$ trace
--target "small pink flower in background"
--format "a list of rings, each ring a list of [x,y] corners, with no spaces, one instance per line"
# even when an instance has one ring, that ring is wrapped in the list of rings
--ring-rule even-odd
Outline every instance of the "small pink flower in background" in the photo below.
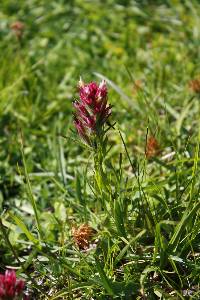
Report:
[[[107,91],[106,82],[102,81],[99,85],[97,83],[93,82],[86,84],[80,79],[79,86],[79,100],[74,102],[75,114],[74,123],[78,133],[83,140],[87,143],[90,144],[89,138],[91,134],[98,134],[101,130],[108,118],[111,114],[111,107],[107,101]]]
[[[22,37],[25,26],[25,24],[20,21],[16,21],[12,23],[10,27],[18,39],[20,39]]]
[[[18,279],[16,278],[16,274],[14,270],[6,270],[5,274],[0,274],[0,300],[12,300],[19,299],[18,297],[22,296],[23,291],[25,284],[24,280]]]
[[[159,155],[161,151],[160,150],[160,146],[157,140],[154,136],[150,136],[149,138],[148,136],[146,147],[146,157],[149,159],[155,157]]]
[[[199,94],[200,94],[200,76],[194,79],[189,82],[189,87],[194,93]]]

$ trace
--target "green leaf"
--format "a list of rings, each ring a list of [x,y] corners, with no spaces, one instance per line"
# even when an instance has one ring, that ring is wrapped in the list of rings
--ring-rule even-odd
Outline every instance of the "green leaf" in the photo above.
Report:
[[[105,289],[111,296],[115,294],[114,293],[111,280],[108,278],[105,272],[101,263],[98,259],[97,257],[95,260],[97,269],[99,273],[102,283],[102,284]]]
[[[114,262],[114,265],[116,265],[124,256],[132,244],[133,244],[141,237],[146,233],[146,230],[145,229],[143,230],[130,240],[130,242],[127,241],[127,245],[122,249],[116,258]],[[124,238],[123,241],[125,240]]]
[[[182,219],[180,221],[176,227],[173,235],[170,241],[169,242],[169,248],[171,251],[175,251],[178,246],[178,243],[188,224],[194,220],[194,217],[196,213],[197,213],[200,208],[200,203],[197,203],[191,210],[191,207],[188,208],[183,215]]]
[[[25,234],[29,241],[30,241],[36,245],[38,246],[39,242],[39,240],[34,237],[22,220],[10,212],[9,211],[9,215],[11,218],[22,231]]]

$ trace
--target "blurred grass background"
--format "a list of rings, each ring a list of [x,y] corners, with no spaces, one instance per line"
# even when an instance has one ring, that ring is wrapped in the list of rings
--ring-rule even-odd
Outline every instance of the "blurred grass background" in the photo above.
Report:
[[[18,158],[17,139],[19,128],[23,128],[30,160],[49,167],[48,159],[52,165],[52,150],[50,146],[58,126],[64,135],[71,121],[71,104],[75,97],[77,82],[80,75],[86,80],[98,80],[94,72],[102,74],[123,90],[127,97],[122,97],[110,87],[110,97],[120,125],[126,129],[137,142],[142,138],[136,134],[138,128],[142,131],[141,136],[145,135],[144,131],[149,121],[155,131],[159,122],[167,138],[170,129],[166,127],[166,122],[160,120],[159,109],[161,109],[158,98],[162,97],[166,102],[180,110],[188,103],[188,81],[199,74],[199,6],[197,1],[139,1],[49,1],[1,1],[0,7],[1,63],[0,79],[1,95],[0,111],[1,115],[1,155],[2,161],[7,162],[8,166],[15,166]],[[23,37],[19,43],[10,27],[14,21],[20,21],[24,23]],[[146,91],[145,97],[141,97],[134,93],[134,80],[139,80]]]

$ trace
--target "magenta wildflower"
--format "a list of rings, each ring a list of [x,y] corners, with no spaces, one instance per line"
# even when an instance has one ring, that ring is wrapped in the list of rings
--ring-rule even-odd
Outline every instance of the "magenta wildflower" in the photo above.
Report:
[[[0,300],[11,300],[18,299],[19,296],[22,296],[23,291],[25,284],[25,283],[23,280],[19,279],[16,278],[16,274],[14,270],[6,270],[5,274],[0,274]]]
[[[74,121],[75,126],[79,135],[86,143],[90,144],[90,139],[89,137],[93,134],[99,134],[108,118],[111,114],[111,106],[107,102],[107,89],[105,81],[103,81],[98,85],[97,83],[93,82],[86,84],[80,80],[79,85],[79,100],[74,102],[74,107],[76,111]]]

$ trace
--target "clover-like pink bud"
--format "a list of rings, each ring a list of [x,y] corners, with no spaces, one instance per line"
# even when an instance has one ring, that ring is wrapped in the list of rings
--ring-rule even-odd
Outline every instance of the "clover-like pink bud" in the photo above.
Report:
[[[99,85],[95,82],[92,82],[86,85],[81,79],[78,86],[79,90],[79,100],[75,101],[73,105],[75,109],[75,118],[74,123],[80,137],[84,139],[89,144],[89,138],[92,134],[96,134],[100,132],[103,126],[106,122],[108,118],[111,114],[111,107],[107,101],[107,91],[106,82],[102,81]]]
[[[19,279],[16,278],[16,274],[14,270],[6,270],[5,274],[0,274],[0,300],[12,300],[17,299],[16,297],[22,295],[25,284],[25,283],[23,280]]]

